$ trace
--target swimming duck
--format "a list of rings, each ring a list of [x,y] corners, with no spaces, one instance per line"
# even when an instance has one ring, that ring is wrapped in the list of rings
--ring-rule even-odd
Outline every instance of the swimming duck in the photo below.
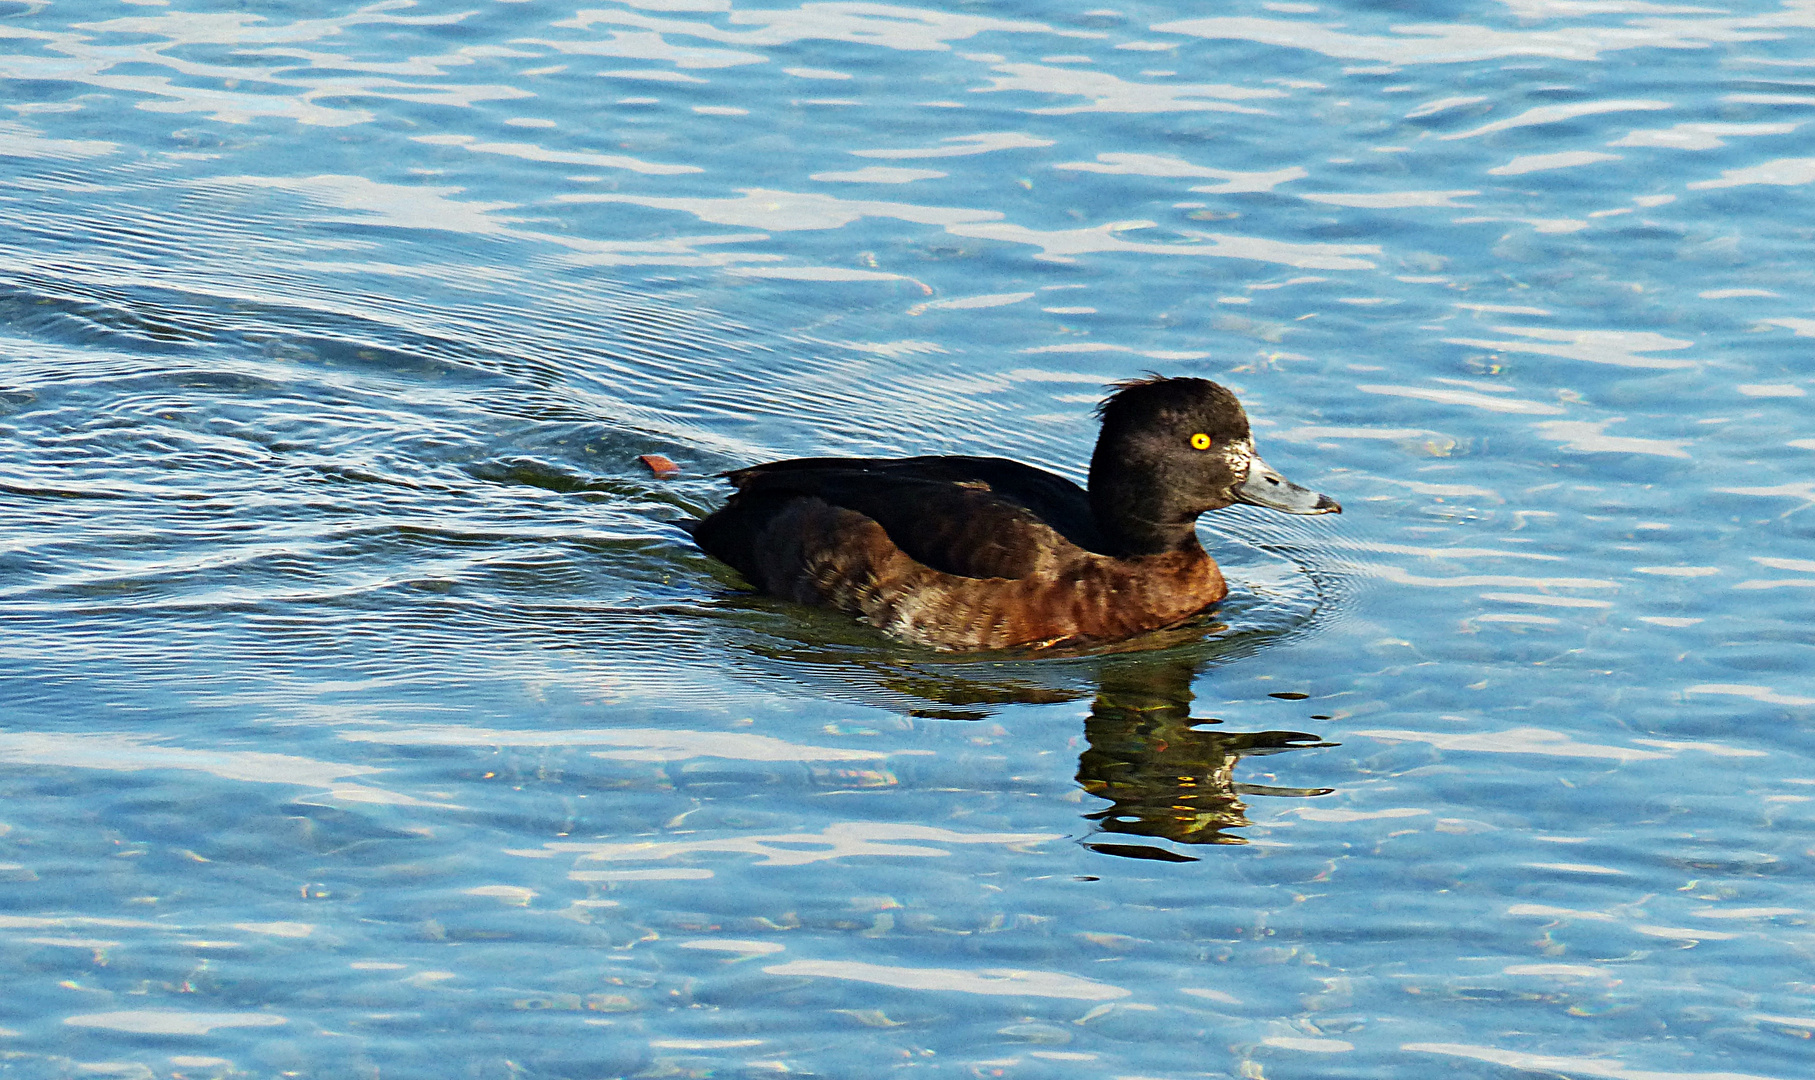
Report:
[[[693,538],[703,550],[733,567],[757,590],[783,599],[848,612],[897,637],[943,651],[1043,648],[1109,642],[1177,625],[1225,598],[1228,586],[1196,534],[1198,515],[1241,502],[1295,514],[1340,513],[1337,502],[1288,481],[1256,456],[1246,414],[1233,392],[1207,379],[1157,377],[1120,383],[1096,409],[1102,423],[1085,488],[1045,470],[997,457],[928,456],[893,459],[807,458],[757,465],[724,474],[737,489],[725,506],[693,525]]]

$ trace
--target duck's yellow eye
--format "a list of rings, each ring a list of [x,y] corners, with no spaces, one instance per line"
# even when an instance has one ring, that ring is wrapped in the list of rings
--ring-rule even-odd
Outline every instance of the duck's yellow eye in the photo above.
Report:
[[[1210,448],[1212,444],[1212,439],[1205,433],[1200,432],[1193,434],[1190,438],[1190,443],[1193,448],[1197,450],[1206,450]]]

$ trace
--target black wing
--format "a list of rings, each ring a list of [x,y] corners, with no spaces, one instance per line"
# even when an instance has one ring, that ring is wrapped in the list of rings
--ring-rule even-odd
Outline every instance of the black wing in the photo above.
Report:
[[[725,507],[699,524],[694,535],[704,549],[748,574],[750,545],[780,509],[795,498],[810,497],[860,513],[877,522],[905,554],[934,569],[968,577],[1020,577],[1030,572],[1052,543],[1051,530],[1079,548],[1102,551],[1084,490],[1055,474],[1005,459],[937,456],[901,459],[814,458],[770,463],[725,474],[739,490]]]

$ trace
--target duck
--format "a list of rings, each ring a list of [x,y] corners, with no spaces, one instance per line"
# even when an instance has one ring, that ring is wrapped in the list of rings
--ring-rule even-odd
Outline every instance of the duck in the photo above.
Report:
[[[1041,468],[998,457],[803,458],[760,464],[722,474],[735,490],[721,508],[692,524],[692,538],[703,551],[734,569],[754,590],[783,600],[846,612],[898,639],[944,652],[1086,648],[1178,626],[1223,601],[1229,587],[1195,529],[1199,515],[1242,502],[1298,516],[1341,513],[1335,500],[1288,481],[1257,455],[1247,415],[1233,391],[1206,378],[1153,376],[1113,384],[1095,411],[1101,425],[1085,487]]]

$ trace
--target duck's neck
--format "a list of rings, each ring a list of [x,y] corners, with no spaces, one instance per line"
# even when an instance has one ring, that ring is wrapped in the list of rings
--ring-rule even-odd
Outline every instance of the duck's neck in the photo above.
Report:
[[[1197,512],[1184,506],[1153,478],[1128,475],[1126,470],[1107,470],[1093,460],[1088,490],[1091,507],[1099,532],[1120,557],[1134,557],[1203,550],[1195,529]]]

